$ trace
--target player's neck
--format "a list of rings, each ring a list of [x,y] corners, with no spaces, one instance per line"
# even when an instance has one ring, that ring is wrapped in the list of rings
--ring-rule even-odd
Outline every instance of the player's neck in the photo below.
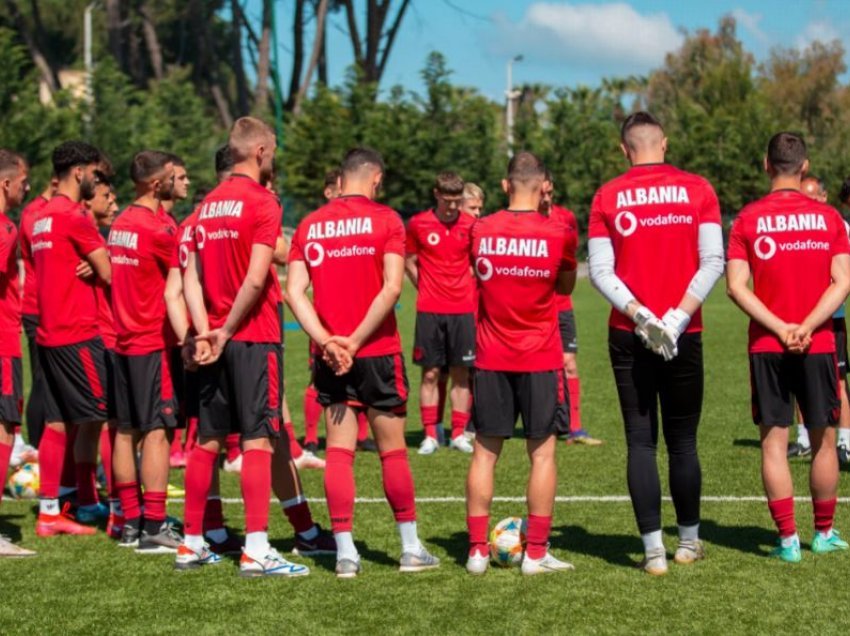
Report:
[[[251,179],[260,184],[260,168],[256,163],[246,162],[239,162],[234,165],[229,176],[237,174]]]
[[[771,184],[770,191],[773,192],[781,190],[792,190],[801,191],[801,182],[802,180],[800,175],[776,175],[771,180]]]
[[[152,212],[156,212],[159,208],[162,202],[156,195],[151,192],[140,193],[137,197],[133,204],[139,207],[143,207],[148,209]]]
[[[524,193],[515,192],[510,195],[508,208],[509,210],[522,211],[539,210],[540,206],[540,197],[539,193],[532,193],[534,192]]]
[[[446,224],[450,224],[456,222],[460,216],[460,212],[458,211],[442,213],[437,209],[435,208],[434,212],[437,219],[441,222]]]
[[[372,200],[374,197],[374,189],[372,183],[352,181],[350,180],[345,183],[339,197],[362,196]]]
[[[165,200],[160,202],[161,207],[168,213],[170,214],[173,210],[175,203],[175,199]]]
[[[78,203],[82,200],[80,185],[75,181],[70,181],[60,182],[55,194],[64,196],[74,202]]]
[[[657,165],[665,163],[665,155],[662,153],[648,152],[633,155],[631,163],[632,167],[635,167],[651,165]]]
[[[11,206],[9,206],[6,198],[0,193],[0,214],[4,215],[8,215]]]

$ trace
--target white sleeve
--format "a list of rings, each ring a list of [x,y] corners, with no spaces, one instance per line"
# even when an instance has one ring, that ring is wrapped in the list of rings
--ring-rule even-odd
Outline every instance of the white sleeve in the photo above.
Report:
[[[636,300],[633,294],[623,282],[615,273],[615,257],[612,243],[610,238],[591,238],[588,242],[588,259],[590,280],[593,285],[615,308],[624,313],[629,303]]]
[[[704,223],[699,226],[698,242],[699,258],[699,268],[688,286],[687,293],[696,298],[703,303],[724,271],[724,251],[721,225],[714,223]]]

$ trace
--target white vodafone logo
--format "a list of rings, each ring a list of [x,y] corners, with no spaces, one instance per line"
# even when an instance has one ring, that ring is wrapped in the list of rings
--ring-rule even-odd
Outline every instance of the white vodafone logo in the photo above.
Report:
[[[494,268],[490,260],[485,257],[480,257],[476,259],[475,266],[476,273],[480,281],[487,281],[493,276]]]
[[[763,260],[767,260],[773,257],[777,250],[776,242],[770,236],[761,236],[756,239],[753,246],[754,251],[757,257]]]
[[[311,242],[306,244],[304,251],[305,258],[311,267],[316,267],[323,262],[325,255],[325,250],[321,244],[315,242]]]
[[[636,231],[638,224],[636,217],[631,211],[623,211],[616,216],[614,221],[615,227],[620,234],[625,237],[628,237]]]
[[[195,238],[196,244],[198,249],[203,249],[205,242],[206,238],[206,234],[203,226],[198,225],[195,229]]]
[[[184,244],[180,244],[178,248],[178,259],[181,267],[184,269],[188,267],[188,263],[189,253],[188,247]]]
[[[438,245],[440,241],[440,237],[439,236],[436,232],[433,232],[428,235],[426,240],[429,245],[434,246]]]

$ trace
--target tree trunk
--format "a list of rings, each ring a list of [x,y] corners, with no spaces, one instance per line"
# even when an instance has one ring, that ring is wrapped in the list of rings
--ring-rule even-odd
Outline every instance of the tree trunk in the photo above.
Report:
[[[385,44],[384,44],[377,70],[376,82],[380,82],[383,76],[388,58],[393,46],[399,29],[406,11],[410,4],[410,0],[402,0],[402,4],[391,27],[387,35]],[[386,0],[386,4],[389,5],[389,0]],[[386,12],[383,17],[386,19]]]
[[[291,110],[294,104],[300,86],[303,64],[304,10],[305,0],[296,0],[293,24],[293,55],[292,70],[290,84],[286,106],[287,110]]]
[[[258,47],[257,80],[254,101],[255,109],[260,113],[265,112],[268,106],[269,92],[270,62],[271,46],[271,2],[274,0],[264,0],[263,4],[262,27],[261,38]]]
[[[156,31],[155,24],[149,1],[150,0],[145,0],[138,6],[138,12],[142,20],[142,29],[146,47],[148,51],[151,65],[154,75],[157,80],[161,80],[164,76],[162,51]]]
[[[196,62],[194,66],[195,77],[207,86],[218,110],[220,119],[223,125],[228,128],[232,125],[233,119],[228,98],[218,79],[212,55],[207,13],[204,0],[189,0],[189,15],[194,17],[196,28],[194,29],[196,56]]]
[[[122,70],[126,70],[126,62],[124,52],[122,32],[123,28],[121,10],[121,0],[106,0],[106,9],[108,40],[108,48]]]
[[[249,99],[249,94],[242,54],[242,34],[241,21],[239,17],[239,4],[238,0],[231,0],[231,9],[232,17],[231,30],[231,42],[232,64],[235,76],[236,82],[238,115],[243,116],[249,114],[250,110]]]
[[[314,38],[312,53],[305,76],[297,95],[293,107],[293,114],[297,116],[300,113],[301,105],[306,95],[314,71],[318,63],[323,47],[324,41],[325,23],[328,7],[328,0],[321,0],[317,12],[316,34]]]
[[[16,30],[22,36],[33,61],[40,73],[51,94],[51,95],[62,88],[56,70],[52,68],[47,58],[32,33],[27,26],[23,17],[19,10],[18,6],[14,0],[6,0],[5,2],[8,13],[11,18]]]

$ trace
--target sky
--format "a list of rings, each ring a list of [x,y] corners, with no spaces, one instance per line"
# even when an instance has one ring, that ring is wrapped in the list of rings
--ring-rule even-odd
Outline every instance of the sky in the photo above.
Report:
[[[429,51],[438,50],[446,57],[454,83],[475,88],[492,99],[503,99],[506,86],[506,64],[515,55],[523,55],[522,61],[513,65],[514,84],[542,83],[554,86],[598,85],[602,78],[646,73],[662,64],[666,53],[679,48],[685,33],[704,28],[714,31],[722,15],[731,14],[738,19],[738,35],[757,60],[765,59],[773,47],[805,47],[810,41],[839,39],[850,50],[850,0],[427,0],[412,0],[390,58],[380,89],[385,91],[397,83],[413,91],[422,92],[420,73]],[[332,85],[340,83],[353,59],[343,13],[330,18],[328,33],[329,80]],[[288,86],[291,57],[291,29],[294,0],[277,0],[280,55],[284,86]],[[261,0],[248,0],[247,9],[252,21],[259,22]],[[354,0],[361,12],[364,0]],[[307,42],[305,56],[309,56],[311,42]]]

